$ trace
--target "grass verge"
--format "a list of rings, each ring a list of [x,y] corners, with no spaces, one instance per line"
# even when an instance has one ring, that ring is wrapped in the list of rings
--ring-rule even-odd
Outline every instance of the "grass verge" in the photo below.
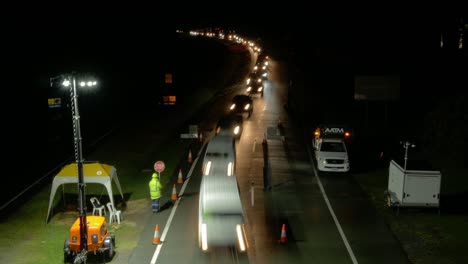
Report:
[[[439,215],[437,210],[433,209],[417,209],[401,208],[398,216],[395,210],[386,206],[384,196],[384,192],[387,188],[388,182],[388,169],[380,169],[371,172],[354,174],[354,176],[376,208],[384,218],[394,234],[399,239],[411,262],[415,264],[432,263],[447,264],[464,263],[468,263],[468,253],[465,249],[468,235],[468,215],[464,214],[460,214],[444,213],[444,211]]]

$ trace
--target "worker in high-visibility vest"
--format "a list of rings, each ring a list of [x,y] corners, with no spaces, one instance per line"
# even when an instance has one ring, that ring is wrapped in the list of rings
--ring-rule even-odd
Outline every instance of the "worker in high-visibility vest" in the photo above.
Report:
[[[152,202],[152,210],[154,214],[160,210],[160,203],[162,186],[161,184],[157,173],[153,173],[151,181],[149,183],[150,195]]]

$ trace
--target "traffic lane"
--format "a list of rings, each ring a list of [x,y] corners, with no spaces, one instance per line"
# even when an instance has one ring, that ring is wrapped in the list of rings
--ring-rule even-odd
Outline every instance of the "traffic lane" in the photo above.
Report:
[[[341,236],[329,211],[319,187],[314,173],[314,169],[311,163],[307,146],[304,141],[302,131],[295,128],[294,120],[290,120],[284,125],[285,136],[286,140],[284,146],[288,160],[289,170],[293,179],[283,175],[283,182],[273,187],[270,193],[278,197],[272,199],[276,208],[271,212],[277,212],[278,216],[275,217],[281,222],[276,225],[286,221],[289,227],[288,237],[294,244],[294,249],[289,251],[290,255],[285,255],[285,260],[297,260],[303,263],[353,263]],[[295,251],[297,255],[292,255]]]
[[[276,126],[281,119],[287,126],[287,116],[281,104],[281,96],[284,92],[284,88],[277,84],[266,81],[264,98],[254,101],[256,109],[250,120],[245,123],[243,136],[238,147],[237,164],[237,171],[243,204],[248,219],[247,232],[251,246],[249,250],[249,257],[253,263],[276,263],[280,261],[287,261],[295,263],[352,263],[336,228],[313,177],[312,169],[308,161],[307,151],[302,143],[290,143],[290,155],[295,156],[289,161],[293,175],[284,175],[279,179],[275,179],[275,184],[270,192],[263,192],[263,157],[261,141],[267,126]],[[283,223],[287,226],[288,242],[285,246],[279,244],[281,228]],[[250,189],[252,180],[254,183],[254,206],[252,206]],[[288,138],[295,138],[288,134]],[[278,156],[274,152],[272,156]]]
[[[177,209],[173,217],[168,230],[166,238],[162,242],[162,246],[159,254],[157,257],[156,263],[188,263],[192,262],[197,263],[209,263],[207,257],[201,254],[198,245],[198,203],[201,174],[201,167],[202,161],[199,157],[197,164],[194,168],[183,194],[180,194],[181,183],[177,185],[178,189],[179,201]],[[164,223],[163,224],[161,231],[165,228]]]
[[[193,169],[190,178],[186,180],[187,184],[182,194],[181,192],[182,184],[176,185],[179,200],[176,204],[177,208],[172,218],[169,216],[169,223],[167,219],[158,219],[161,220],[166,220],[159,224],[162,244],[159,252],[157,252],[157,247],[153,245],[153,255],[150,257],[157,263],[248,263],[247,256],[232,251],[231,248],[219,248],[211,252],[205,253],[199,248],[198,237],[198,210],[199,194],[201,179],[201,168],[202,160],[199,158],[196,165]],[[163,237],[166,227],[168,229],[165,238]],[[203,152],[201,152],[199,157],[203,157]],[[153,221],[156,221],[153,217]]]
[[[401,245],[390,230],[385,222],[375,209],[366,194],[354,179],[352,174],[343,173],[319,172],[319,176],[335,213],[359,263],[410,263]]]

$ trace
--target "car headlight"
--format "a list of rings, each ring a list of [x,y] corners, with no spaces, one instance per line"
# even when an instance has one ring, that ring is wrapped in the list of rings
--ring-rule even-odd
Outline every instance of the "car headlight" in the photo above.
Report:
[[[257,70],[259,68],[256,66],[255,65],[254,70]]]
[[[263,77],[267,77],[267,73],[263,73],[262,75]]]
[[[245,105],[244,109],[247,110],[250,108],[250,104],[246,104],[248,105]]]
[[[246,81],[247,85],[250,84],[250,80],[251,81],[249,77]]]
[[[266,66],[263,66],[262,69],[265,70],[266,70]]]
[[[257,90],[259,92],[261,92],[263,88],[261,85]]]
[[[327,161],[325,159],[321,162],[324,164],[327,164]]]
[[[239,125],[238,127],[237,125],[234,129],[234,134],[237,135],[239,133],[240,129]]]
[[[233,110],[236,106],[236,104],[232,104],[230,108],[230,110]]]
[[[261,83],[262,79],[261,81],[261,78],[258,78],[257,82],[260,83]]]
[[[247,92],[250,92],[252,88],[250,85],[247,89]]]

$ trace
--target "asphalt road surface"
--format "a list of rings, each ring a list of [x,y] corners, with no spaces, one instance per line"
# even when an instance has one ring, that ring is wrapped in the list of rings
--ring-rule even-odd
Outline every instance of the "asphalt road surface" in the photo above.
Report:
[[[248,253],[241,254],[230,248],[219,249],[209,253],[203,253],[198,246],[198,202],[202,160],[195,159],[190,178],[184,184],[181,190],[182,195],[174,205],[158,214],[152,215],[139,242],[128,263],[342,263],[409,263],[406,256],[399,243],[368,200],[351,173],[318,173],[312,161],[310,145],[302,125],[308,122],[307,117],[291,119],[287,112],[283,107],[283,100],[287,87],[281,82],[275,81],[288,79],[278,76],[282,72],[279,64],[271,62],[271,81],[264,81],[264,97],[255,97],[253,115],[244,121],[244,127],[242,135],[236,144],[237,150],[236,174],[238,179],[245,216],[246,228],[249,244]],[[244,89],[243,85],[236,85],[226,90],[211,108],[202,125],[208,140],[214,133],[214,125],[221,114],[226,112],[229,100],[234,94],[243,93]],[[263,172],[264,161],[262,144],[268,127],[276,127],[279,121],[283,124],[285,140],[267,140],[271,175],[268,183],[271,188],[265,190]],[[159,223],[162,243],[157,246],[147,242],[152,241],[155,225]],[[283,223],[286,227],[287,243],[279,243]]]

